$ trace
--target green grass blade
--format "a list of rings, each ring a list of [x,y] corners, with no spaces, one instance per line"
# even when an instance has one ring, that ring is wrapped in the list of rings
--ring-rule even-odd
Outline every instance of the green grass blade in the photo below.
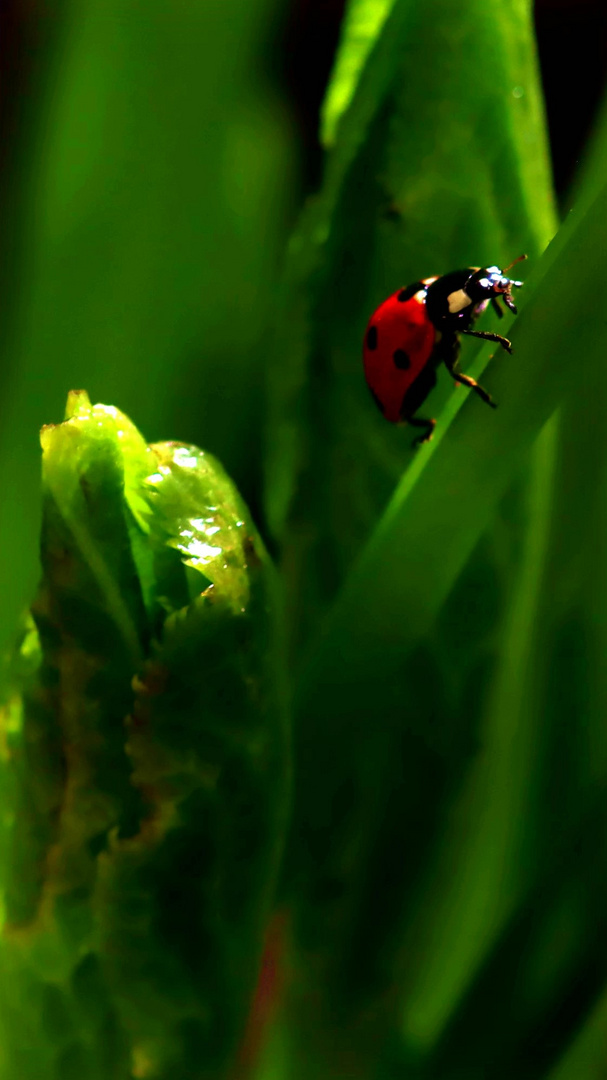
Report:
[[[602,659],[606,646],[603,615],[607,594],[603,553],[607,534],[604,417],[607,406],[607,383],[604,364],[596,362],[573,387],[563,407],[552,482],[535,495],[535,515],[549,504],[548,528],[531,530],[533,542],[543,548],[534,590],[523,579],[514,584],[532,615],[531,625],[521,612],[513,621],[511,639],[520,657],[506,680],[497,681],[486,708],[490,726],[502,716],[503,745],[492,744],[489,727],[483,734],[484,749],[451,812],[437,861],[439,872],[421,900],[417,921],[408,928],[406,1026],[408,1046],[415,1046],[414,1024],[437,1008],[459,957],[464,983],[446,1010],[447,1030],[432,1033],[438,1044],[428,1064],[429,1076],[448,1077],[453,1063],[474,1071],[498,1062],[509,1075],[547,1075],[594,1008],[607,980],[607,959],[597,944],[605,935],[606,810],[607,746],[604,721],[607,683]],[[502,819],[515,843],[505,850],[491,817],[501,805]],[[412,954],[419,953],[418,977],[411,980]],[[484,888],[493,862],[493,899]],[[508,640],[500,655],[506,673]],[[474,849],[483,833],[487,840],[474,857]],[[459,819],[467,801],[471,812]]]
[[[467,773],[463,791],[453,791],[448,813],[430,855],[432,870],[419,895],[402,944],[402,990],[405,1001],[403,1029],[405,1041],[412,1052],[432,1047],[450,1014],[463,995],[500,929],[517,903],[525,873],[520,855],[526,839],[528,806],[538,743],[541,736],[541,717],[531,703],[525,676],[535,635],[552,510],[558,427],[554,417],[547,425],[534,448],[524,510],[526,521],[524,545],[507,597],[504,624],[500,630],[498,656],[488,685],[477,684],[481,714],[477,738],[481,739],[485,752],[453,764]],[[468,661],[455,637],[451,643],[463,666]]]
[[[509,924],[499,930],[495,905],[485,904],[471,934],[464,919],[457,920],[457,908],[477,893],[475,879],[467,883],[461,871],[462,855],[483,827],[496,800],[493,792],[476,804],[477,814],[470,818],[468,835],[445,847],[443,863],[457,868],[443,894],[443,913],[437,913],[433,930],[443,927],[448,909],[458,926],[459,939],[474,941],[489,927],[497,939],[486,951],[482,964],[456,1006],[429,1066],[430,1076],[448,1076],[451,1062],[475,1070],[498,1060],[509,1075],[548,1074],[594,1008],[607,982],[607,955],[601,944],[605,934],[606,807],[607,745],[604,722],[607,687],[603,659],[606,644],[603,621],[607,592],[604,557],[607,521],[605,513],[606,465],[603,419],[607,405],[605,365],[594,365],[564,405],[552,487],[550,532],[541,563],[540,588],[535,597],[533,626],[526,636],[524,660],[513,682],[524,706],[510,710],[510,745],[526,740],[532,753],[513,755],[502,802],[518,841],[509,859],[503,858],[496,882],[511,909]],[[488,780],[498,772],[487,748],[477,764]],[[488,839],[484,854],[485,867],[500,846],[498,834]],[[524,805],[511,797],[528,774]],[[488,715],[512,703],[512,692],[503,694]],[[435,974],[441,949],[435,936],[431,947]],[[426,972],[429,997],[441,986],[442,973],[431,990],[432,973]],[[477,878],[484,873],[483,859],[477,859]],[[514,630],[523,633],[525,624],[515,624]],[[445,949],[440,970],[445,971]]]
[[[530,12],[526,3],[499,7],[475,3],[464,12],[445,1],[420,6],[400,1],[386,20],[360,74],[349,108],[342,115],[320,195],[308,208],[292,243],[272,384],[272,449],[268,480],[269,513],[273,529],[285,538],[285,563],[299,641],[336,590],[411,458],[409,433],[386,423],[373,405],[362,375],[361,343],[366,321],[374,307],[400,284],[459,265],[509,260],[525,249],[532,254],[543,250],[555,227]],[[451,386],[445,376],[432,400],[433,413],[446,400]],[[463,361],[465,371],[475,350],[465,347]]]
[[[344,16],[340,43],[321,113],[321,139],[326,148],[334,144],[338,125],[343,113],[347,110],[356,91],[357,84],[368,56],[398,0],[351,0]]]
[[[560,1062],[549,1074],[549,1080],[598,1080],[602,1080],[606,1052],[607,1008],[607,991],[605,991],[593,1012],[593,1014],[575,1042]]]

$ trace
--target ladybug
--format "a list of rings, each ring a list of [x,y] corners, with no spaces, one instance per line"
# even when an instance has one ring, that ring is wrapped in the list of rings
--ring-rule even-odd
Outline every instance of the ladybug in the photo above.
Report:
[[[443,362],[455,380],[475,391],[489,406],[496,407],[490,395],[470,377],[456,369],[460,348],[460,333],[497,342],[508,352],[512,351],[510,340],[498,334],[472,330],[471,325],[490,303],[501,318],[503,314],[498,302],[499,295],[511,312],[518,313],[512,297],[512,288],[523,284],[505,276],[506,271],[526,256],[521,256],[502,271],[496,266],[485,268],[470,267],[441,276],[422,279],[396,292],[381,304],[370,318],[365,334],[363,354],[365,378],[376,403],[386,419],[393,423],[406,423],[425,429],[412,445],[418,445],[431,439],[437,421],[414,415],[436,384],[438,365]]]

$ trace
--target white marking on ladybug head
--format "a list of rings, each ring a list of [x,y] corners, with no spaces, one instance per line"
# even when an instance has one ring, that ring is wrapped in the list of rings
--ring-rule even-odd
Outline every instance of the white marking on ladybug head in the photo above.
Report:
[[[490,289],[495,293],[502,293],[508,290],[511,284],[508,278],[504,276],[501,270],[496,266],[492,266],[485,269],[487,276],[482,278],[479,283],[484,289]]]
[[[450,315],[461,311],[472,303],[471,299],[463,289],[460,289],[453,292],[447,297]]]

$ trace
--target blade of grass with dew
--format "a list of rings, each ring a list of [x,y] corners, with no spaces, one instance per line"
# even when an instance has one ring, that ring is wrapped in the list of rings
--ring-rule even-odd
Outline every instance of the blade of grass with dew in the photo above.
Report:
[[[66,422],[44,427],[42,580],[32,608],[42,654],[36,679],[24,687],[22,709],[2,709],[3,835],[0,1023],[2,1027],[3,1080],[35,1080],[48,1075],[96,1080],[144,1074],[166,1080],[225,1077],[235,1060],[257,974],[284,832],[289,772],[275,574],[247,509],[219,463],[194,446],[176,442],[148,445],[127,417],[111,406],[91,405],[84,393],[71,394]]]
[[[126,6],[118,0],[66,0],[59,7],[44,64],[37,58],[20,129],[9,156],[11,175],[2,210],[13,246],[3,254],[9,266],[2,334],[3,391],[0,448],[3,494],[0,510],[0,582],[3,599],[0,641],[6,641],[35,584],[39,497],[36,433],[48,415],[56,415],[69,388],[86,382],[101,400],[119,400],[138,413],[146,430],[156,439],[178,428],[186,439],[211,445],[248,486],[254,485],[263,357],[258,351],[273,287],[274,262],[281,236],[286,128],[258,71],[262,41],[274,9],[273,0],[232,0],[220,5],[193,0],[172,17],[162,0]]]
[[[411,456],[409,433],[386,423],[371,401],[362,376],[361,341],[368,315],[387,294],[409,281],[460,265],[509,260],[525,249],[533,255],[544,249],[555,225],[529,4],[517,3],[506,8],[474,3],[463,12],[445,1],[420,6],[400,0],[382,24],[328,154],[324,187],[307,209],[292,244],[273,374],[272,451],[268,476],[268,506],[273,530],[284,537],[286,570],[298,643],[336,590]],[[429,408],[435,411],[451,387],[446,375]],[[465,351],[464,368],[473,352]]]

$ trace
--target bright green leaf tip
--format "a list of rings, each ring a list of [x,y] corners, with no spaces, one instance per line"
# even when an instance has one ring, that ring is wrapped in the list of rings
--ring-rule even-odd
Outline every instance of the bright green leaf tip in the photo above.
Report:
[[[395,4],[395,0],[351,0],[344,18],[340,45],[321,113],[321,136],[324,145],[328,148],[334,144],[337,130],[341,117],[348,107],[355,93],[359,76],[369,54],[386,20]]]
[[[40,435],[43,452],[43,481],[71,529],[86,543],[82,533],[87,491],[103,469],[113,471],[133,520],[130,528],[134,558],[143,577],[146,571],[141,559],[142,537],[133,535],[133,530],[150,537],[148,546],[164,546],[179,552],[184,567],[197,572],[187,576],[195,594],[209,585],[222,586],[235,604],[242,607],[248,596],[247,571],[249,562],[267,558],[246,509],[221,465],[210,455],[196,447],[175,442],[157,443],[149,447],[132,421],[116,407],[100,404],[92,405],[86,391],[78,390],[69,392],[64,423],[44,426]]]
[[[59,492],[62,484],[71,487],[68,477],[73,481],[90,465],[96,454],[105,453],[114,455],[117,463],[124,471],[124,493],[131,511],[142,528],[147,529],[148,504],[141,494],[141,487],[146,477],[154,468],[154,455],[131,420],[117,408],[100,404],[92,405],[86,390],[73,390],[68,395],[64,422],[59,425],[45,425],[41,432],[41,443],[43,450],[43,477],[55,492]]]

